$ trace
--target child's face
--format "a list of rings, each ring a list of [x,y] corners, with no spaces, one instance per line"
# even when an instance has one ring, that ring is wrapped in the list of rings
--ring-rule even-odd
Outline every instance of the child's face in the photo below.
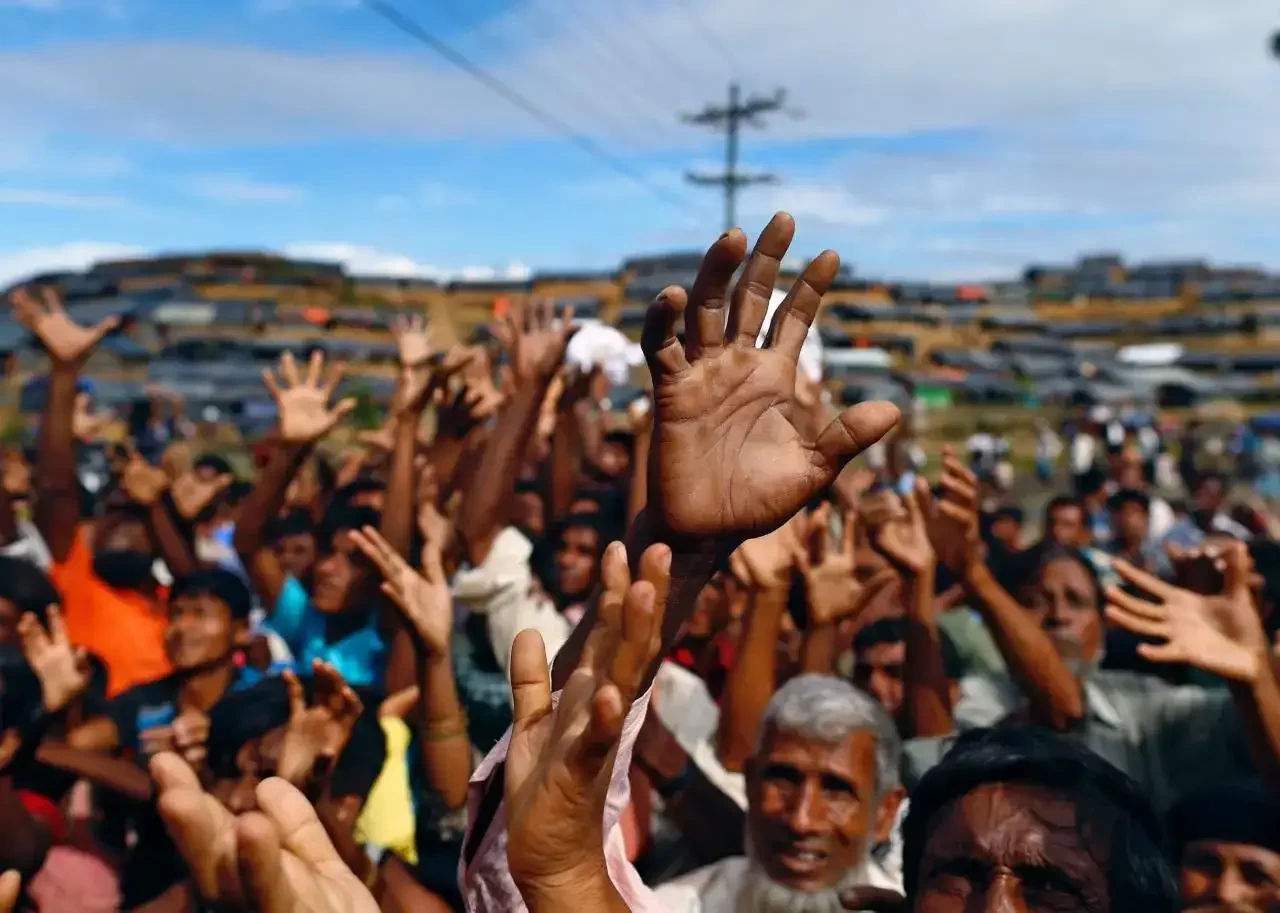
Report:
[[[195,669],[222,662],[234,651],[243,632],[244,624],[233,620],[230,609],[222,600],[209,594],[185,594],[171,600],[168,609],[169,618],[165,639],[166,653],[177,671]]]

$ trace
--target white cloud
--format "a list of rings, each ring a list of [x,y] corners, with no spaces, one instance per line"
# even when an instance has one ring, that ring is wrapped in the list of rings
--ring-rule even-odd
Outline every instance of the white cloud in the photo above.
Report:
[[[886,218],[885,210],[865,202],[842,186],[798,183],[769,187],[747,192],[742,209],[744,215],[760,220],[767,220],[771,214],[779,210],[786,210],[799,220],[810,219],[828,226],[847,227],[864,227],[878,225]]]
[[[128,204],[128,200],[117,195],[84,193],[32,188],[0,187],[0,205],[57,208],[86,209],[97,209],[123,206]]]
[[[133,246],[109,242],[82,241],[48,246],[36,247],[0,253],[0,288],[43,272],[70,270],[76,271],[83,270],[100,260],[136,256],[143,254],[143,250]]]
[[[422,263],[407,255],[383,251],[368,246],[343,242],[313,242],[287,245],[282,252],[287,256],[302,259],[338,262],[351,274],[378,275],[411,278],[484,280],[489,279],[522,280],[531,276],[531,269],[518,261],[512,261],[504,266],[470,266],[448,268]]]
[[[305,190],[292,186],[258,181],[247,177],[232,175],[208,175],[195,178],[190,188],[195,195],[210,201],[232,203],[297,203],[306,197]]]

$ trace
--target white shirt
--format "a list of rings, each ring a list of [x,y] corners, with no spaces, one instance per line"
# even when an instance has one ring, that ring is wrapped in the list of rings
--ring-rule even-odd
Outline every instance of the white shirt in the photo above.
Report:
[[[751,864],[747,857],[731,857],[697,870],[680,878],[657,887],[655,891],[658,900],[672,913],[738,913],[739,903]],[[895,879],[884,872],[879,865],[873,862],[868,866],[867,886],[899,891],[903,890],[900,878]]]

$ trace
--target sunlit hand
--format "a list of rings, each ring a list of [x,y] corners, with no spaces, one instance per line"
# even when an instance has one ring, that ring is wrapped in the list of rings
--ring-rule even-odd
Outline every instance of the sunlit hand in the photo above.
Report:
[[[121,484],[128,497],[137,504],[148,506],[154,505],[170,487],[170,480],[162,468],[152,465],[135,450],[131,454],[123,474]]]
[[[23,654],[40,682],[44,709],[50,713],[58,713],[88,688],[90,672],[85,652],[72,646],[65,628],[59,607],[53,604],[46,608],[49,627],[47,632],[33,613],[25,613],[18,622],[18,634]]]
[[[517,385],[550,380],[561,367],[568,344],[577,328],[572,326],[572,307],[565,307],[558,325],[555,320],[554,303],[547,299],[540,306],[517,299],[511,306],[505,318],[495,327],[499,340],[508,352]]]
[[[514,720],[506,764],[504,789],[508,820],[508,862],[512,878],[525,896],[538,895],[543,885],[561,888],[579,878],[587,882],[603,868],[604,839],[603,820],[614,757],[626,716],[660,647],[661,624],[669,585],[670,551],[664,546],[652,546],[639,560],[639,581],[632,582],[624,546],[614,542],[606,552],[602,564],[603,587],[597,624],[590,634],[580,662],[561,693],[559,704],[553,710],[548,663],[540,636],[531,630],[520,633],[512,649],[511,672]]]
[[[234,476],[230,474],[222,474],[210,480],[203,479],[195,471],[188,471],[179,475],[172,484],[171,497],[179,515],[189,521],[195,520],[213,501],[227,490],[234,481]]]
[[[332,665],[317,660],[313,664],[313,680],[312,699],[309,706],[302,683],[290,669],[282,673],[290,700],[290,716],[280,750],[277,765],[277,775],[298,787],[305,786],[320,760],[328,770],[341,754],[363,709],[360,699]]]
[[[665,290],[648,312],[642,341],[654,383],[655,417],[649,503],[659,525],[675,535],[710,537],[729,547],[777,528],[820,491],[830,485],[849,460],[885,435],[899,420],[898,408],[887,402],[863,403],[845,410],[815,438],[805,437],[796,425],[796,364],[804,339],[839,268],[839,256],[827,250],[809,264],[775,314],[765,348],[755,347],[779,270],[795,232],[791,216],[779,212],[765,229],[729,301],[726,287],[746,254],[746,238],[737,228],[727,233],[708,250],[690,293],[674,286]],[[683,317],[686,334],[683,346],[676,337],[676,324]]]
[[[921,500],[928,497],[927,484],[921,480],[920,484],[925,486],[926,492],[919,492],[919,485],[903,499],[906,510],[905,516],[891,520],[871,533],[876,546],[889,560],[905,573],[916,577],[933,570],[937,562],[937,557],[929,537]]]
[[[109,412],[93,412],[91,408],[92,400],[90,395],[84,392],[77,394],[74,403],[72,418],[72,432],[77,439],[90,440],[97,438],[112,421],[113,415]]]
[[[983,562],[977,477],[955,457],[949,448],[944,448],[940,484],[944,493],[942,500],[934,504],[931,497],[918,490],[917,497],[926,519],[929,538],[939,559],[958,576],[966,578]]]
[[[855,532],[856,518],[851,514],[845,514],[841,539],[836,543],[831,532],[829,505],[823,504],[809,516],[806,543],[793,546],[793,563],[804,579],[806,604],[812,626],[828,625],[857,614],[888,581],[880,577],[864,586],[856,577]]]
[[[363,530],[350,533],[353,543],[368,557],[384,578],[380,590],[396,604],[413,631],[428,650],[436,656],[446,655],[452,642],[453,612],[452,595],[443,569],[440,543],[428,541],[423,551],[423,570],[419,575],[375,528],[367,526]]]
[[[333,408],[329,405],[342,379],[344,368],[340,363],[332,368],[325,383],[321,383],[324,370],[324,356],[318,351],[312,354],[305,379],[300,377],[296,363],[291,353],[286,352],[281,358],[278,366],[279,379],[269,370],[263,372],[264,382],[277,404],[281,439],[286,443],[311,444],[328,433],[355,407],[356,403],[352,398],[341,399]]]
[[[39,301],[30,289],[24,287],[11,292],[10,299],[15,321],[37,336],[56,364],[73,365],[82,362],[103,338],[120,325],[119,317],[109,315],[92,328],[82,327],[70,319],[63,308],[61,298],[54,289],[46,287],[39,290]]]
[[[779,590],[789,588],[793,572],[796,568],[795,555],[802,542],[804,519],[802,515],[798,514],[781,527],[763,536],[744,541],[730,556],[730,570],[740,583],[752,590]]]
[[[235,817],[216,798],[204,792],[193,770],[174,754],[162,754],[151,761],[150,769],[157,786],[159,811],[188,867],[198,893],[206,902],[222,909],[275,913],[378,913],[379,906],[361,880],[341,861],[308,799],[283,779],[271,778],[256,786],[258,812]]]
[[[1162,643],[1138,645],[1140,656],[1157,663],[1187,663],[1227,679],[1249,683],[1259,675],[1268,653],[1267,640],[1247,585],[1247,577],[1240,554],[1244,549],[1242,544],[1231,560],[1237,565],[1226,600],[1215,605],[1213,599],[1169,584],[1121,560],[1113,562],[1113,568],[1125,582],[1149,595],[1151,599],[1143,599],[1113,587],[1106,592],[1106,615],[1109,621],[1139,636],[1161,639]]]

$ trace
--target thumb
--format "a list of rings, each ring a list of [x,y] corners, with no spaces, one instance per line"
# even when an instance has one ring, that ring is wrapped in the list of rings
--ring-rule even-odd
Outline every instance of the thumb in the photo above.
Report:
[[[1225,551],[1224,557],[1226,566],[1224,574],[1225,586],[1225,591],[1228,595],[1235,596],[1243,592],[1247,593],[1249,589],[1249,553],[1246,545],[1241,542],[1232,542]]]
[[[513,704],[513,729],[517,730],[528,727],[552,711],[550,671],[543,642],[540,634],[533,630],[524,630],[519,633],[514,642],[509,663]]]
[[[294,908],[287,880],[283,873],[281,837],[272,821],[261,812],[252,812],[237,819],[235,826],[240,874],[255,908],[263,913],[290,913]]]
[[[100,341],[108,334],[119,327],[121,322],[120,317],[113,315],[105,318],[97,324],[92,333],[94,344]]]
[[[872,913],[903,913],[906,909],[906,901],[904,896],[895,891],[867,886],[857,886],[840,892],[840,901],[845,910],[870,911]]]
[[[16,905],[21,884],[20,876],[17,871],[9,870],[0,875],[0,913],[11,913]]]
[[[848,461],[879,441],[898,424],[901,414],[899,408],[888,401],[872,401],[858,404],[845,410],[824,429],[813,446],[819,455],[823,457],[833,478]]]

